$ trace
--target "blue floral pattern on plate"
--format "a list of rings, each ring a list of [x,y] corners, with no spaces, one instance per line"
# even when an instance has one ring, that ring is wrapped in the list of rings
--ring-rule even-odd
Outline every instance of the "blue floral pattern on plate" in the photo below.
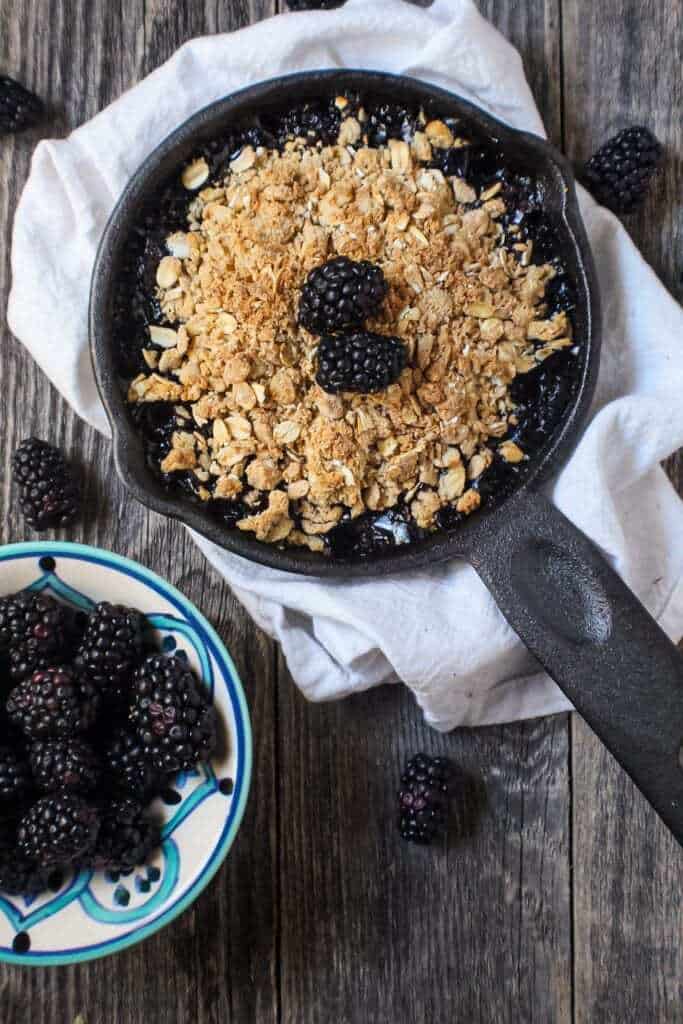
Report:
[[[46,592],[84,612],[103,599],[129,603],[144,611],[162,650],[185,656],[213,697],[227,734],[213,762],[176,776],[165,799],[155,801],[153,812],[163,820],[161,847],[146,865],[128,873],[83,871],[64,880],[57,890],[32,899],[0,895],[0,958],[17,963],[67,963],[97,957],[131,945],[157,930],[188,906],[214,874],[229,849],[241,819],[250,781],[251,741],[248,713],[239,678],[227,651],[208,623],[179,592],[143,567],[110,553],[79,545],[47,542],[0,547],[0,594],[22,589]]]

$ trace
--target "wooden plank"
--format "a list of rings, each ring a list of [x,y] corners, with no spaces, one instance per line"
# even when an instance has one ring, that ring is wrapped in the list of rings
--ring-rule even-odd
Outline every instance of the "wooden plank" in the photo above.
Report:
[[[683,186],[683,165],[681,161],[683,82],[680,72],[683,43],[683,0],[659,3],[654,0],[606,0],[587,9],[585,5],[565,0],[563,20],[564,59],[565,141],[567,155],[576,162],[582,162],[615,132],[631,124],[646,124],[664,144],[666,152],[665,166],[641,211],[623,220],[643,255],[679,301],[683,298],[683,281],[680,264],[683,230],[680,203]]]
[[[244,826],[225,867],[193,907],[174,924],[138,948],[93,964],[31,972],[0,965],[0,1020],[5,1024],[69,1024],[79,1012],[89,1024],[150,1024],[162,1020],[208,1022],[277,1020],[275,949],[278,903],[275,836],[275,771],[273,726],[275,666],[273,645],[249,621],[216,573],[210,570],[182,528],[130,502],[112,473],[110,445],[74,416],[4,325],[0,329],[0,419],[4,429],[0,458],[1,542],[27,537],[10,490],[8,464],[18,440],[34,432],[75,452],[86,470],[86,521],[60,535],[113,549],[136,558],[170,580],[201,607],[231,647],[246,687],[255,734],[254,782]],[[121,0],[116,4],[74,0],[17,0],[0,6],[0,68],[17,75],[48,99],[51,107],[50,134],[61,135],[97,112],[192,35],[234,28],[270,11],[272,4],[156,3],[152,0]],[[9,282],[9,242],[12,213],[28,171],[30,155],[39,133],[1,140],[0,159],[0,308],[4,308]]]
[[[622,1024],[627,1021],[679,1024],[683,1007],[683,914],[680,901],[683,887],[683,856],[680,848],[632,783],[581,718],[572,717],[574,910],[575,998],[575,1024]]]
[[[575,716],[572,725],[575,985],[576,1024],[632,1021],[679,1022],[683,1011],[681,980],[683,976],[683,854],[649,806],[582,720]],[[565,149],[572,159],[583,161],[614,132],[631,123],[647,124],[667,147],[665,167],[643,210],[625,223],[646,259],[680,300],[683,296],[679,257],[683,238],[680,198],[683,191],[683,166],[678,158],[683,146],[681,63],[683,59],[683,4],[677,0],[665,4],[635,0],[607,0],[597,5],[563,2]],[[679,457],[669,460],[669,473],[683,494],[683,463]]]
[[[480,10],[520,52],[524,65],[525,72],[550,140],[559,146],[561,139],[562,112],[561,107],[560,48],[560,0],[534,0],[524,3],[518,3],[513,0],[477,0],[477,5]]]
[[[145,75],[168,59],[183,42],[194,37],[233,30],[269,16],[276,11],[276,0],[231,0],[227,3],[214,0],[202,0],[198,2],[191,0],[143,0],[144,18],[145,52],[143,66]]]
[[[281,892],[282,1024],[316,1024],[320,1021],[384,1024],[415,1021],[530,1022],[568,1022],[571,1017],[569,915],[567,732],[565,716],[509,727],[457,731],[443,737],[424,725],[411,697],[401,687],[388,687],[332,705],[307,706],[292,687],[280,687],[279,717]],[[448,755],[457,767],[452,828],[447,844],[424,849],[403,842],[396,829],[396,793],[405,757],[419,750]]]

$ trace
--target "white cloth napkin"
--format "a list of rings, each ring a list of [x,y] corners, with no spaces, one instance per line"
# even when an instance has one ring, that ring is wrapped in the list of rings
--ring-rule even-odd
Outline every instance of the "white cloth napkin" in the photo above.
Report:
[[[12,255],[13,281],[8,313],[9,325],[76,411],[102,433],[108,430],[90,369],[86,320],[89,280],[96,248],[106,220],[127,179],[156,144],[198,108],[247,84],[286,72],[323,67],[361,67],[405,73],[454,90],[519,128],[544,132],[516,51],[480,16],[471,0],[438,0],[426,11],[396,0],[350,0],[343,8],[330,12],[283,15],[233,34],[196,39],[183,46],[167,63],[64,141],[41,141],[16,215]],[[310,700],[330,699],[399,679],[412,689],[429,723],[439,729],[512,720],[567,709],[567,701],[510,630],[471,567],[458,561],[390,579],[325,583],[255,566],[196,536],[195,540],[260,626],[279,639],[295,681]],[[603,361],[591,421],[573,457],[550,491],[559,508],[600,545],[625,580],[675,640],[683,630],[683,507],[658,463],[683,443],[683,314],[645,263],[616,219],[582,193],[581,203],[600,278],[604,310]]]

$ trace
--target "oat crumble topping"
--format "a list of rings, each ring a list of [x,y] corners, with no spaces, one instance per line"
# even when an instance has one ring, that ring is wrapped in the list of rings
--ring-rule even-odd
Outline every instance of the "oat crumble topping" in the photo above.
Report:
[[[557,350],[572,345],[571,325],[564,311],[547,318],[543,294],[555,268],[530,263],[532,242],[518,242],[511,253],[498,220],[505,211],[499,182],[480,194],[467,182],[421,166],[435,147],[459,145],[446,123],[432,120],[408,142],[391,139],[380,149],[363,145],[363,123],[349,116],[342,122],[337,145],[314,148],[301,139],[287,143],[282,152],[244,146],[221,185],[207,184],[206,161],[194,159],[181,173],[190,198],[187,230],[170,235],[156,274],[159,301],[167,324],[149,327],[150,346],[142,353],[149,371],[129,384],[129,402],[173,401],[185,426],[173,432],[171,449],[161,463],[163,473],[194,473],[202,500],[239,498],[259,509],[236,524],[262,541],[295,543],[322,552],[324,535],[343,518],[407,503],[418,527],[434,529],[439,510],[447,504],[468,515],[480,505],[480,493],[471,486],[492,463],[494,447],[507,462],[520,463],[526,455],[515,441],[503,440],[515,418],[508,385]],[[400,336],[407,347],[408,365],[398,382],[381,393],[329,395],[315,384],[315,355],[318,339],[297,325],[298,296],[308,271],[337,255],[376,262],[384,272],[389,291],[380,316],[368,322],[368,330]]]

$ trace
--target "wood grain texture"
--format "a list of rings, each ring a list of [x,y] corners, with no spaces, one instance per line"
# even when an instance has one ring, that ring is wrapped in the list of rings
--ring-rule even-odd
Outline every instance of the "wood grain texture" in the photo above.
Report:
[[[433,1021],[562,1024],[571,1020],[571,959],[569,921],[567,733],[565,716],[524,725],[436,734],[420,721],[411,697],[401,688],[387,688],[330,705],[309,707],[290,686],[279,690],[279,760],[288,767],[280,776],[281,856],[281,999],[283,1024],[314,1024],[327,1020],[346,1024]],[[405,845],[395,829],[396,795],[405,758],[418,750],[449,756],[457,767],[458,810],[446,843],[427,849]]]
[[[8,459],[20,439],[32,433],[49,438],[76,455],[86,472],[86,507],[97,512],[69,533],[69,538],[107,547],[137,559],[171,581],[200,606],[230,646],[246,688],[255,736],[254,784],[244,824],[227,863],[197,903],[173,925],[137,948],[107,960],[74,967],[27,971],[0,966],[0,1021],[4,1024],[68,1024],[80,1013],[89,1024],[155,1024],[164,1020],[202,1024],[277,1020],[276,947],[278,904],[275,833],[275,762],[274,753],[275,659],[273,643],[255,629],[219,577],[201,557],[183,529],[130,502],[112,472],[110,444],[76,418],[3,324],[0,334],[0,384],[3,443],[0,455],[0,542],[23,539],[26,534],[10,492]],[[20,77],[48,100],[51,110],[49,132],[60,136],[91,116],[169,56],[178,45],[195,34],[232,29],[270,12],[270,4],[199,2],[184,4],[119,0],[114,4],[84,0],[16,0],[10,5],[0,3],[0,68]],[[3,309],[9,285],[9,241],[12,213],[28,170],[31,152],[39,136],[37,132],[0,141],[0,164],[0,304]]]
[[[0,543],[26,535],[10,497],[8,459],[18,440],[34,431],[77,453],[86,473],[87,506],[98,511],[69,536],[128,554],[170,579],[203,609],[229,643],[246,685],[255,737],[254,783],[245,821],[227,864],[190,912],[139,948],[93,964],[28,972],[0,965],[0,1024],[70,1024],[79,1012],[88,1024],[252,1024],[414,1024],[535,1024],[665,1024],[680,1019],[682,856],[627,779],[582,722],[562,716],[515,726],[438,735],[424,726],[418,707],[401,687],[389,687],[333,705],[305,705],[270,641],[255,628],[180,528],[128,501],[112,472],[109,444],[76,419],[3,324],[0,333],[0,511]],[[582,159],[617,126],[634,119],[653,125],[673,153],[659,191],[630,226],[635,239],[664,280],[680,295],[681,93],[681,0],[612,0],[592,5],[570,0],[479,0],[480,8],[519,49],[549,135],[573,157]],[[0,69],[15,74],[50,100],[50,134],[61,135],[94,114],[193,36],[231,29],[272,13],[275,0],[0,0]],[[447,842],[431,851],[403,846],[394,830],[395,794],[404,757],[419,749],[448,754],[457,765],[460,798]],[[9,289],[9,231],[37,132],[0,142],[0,308]]]
[[[537,0],[521,3],[510,0],[477,0],[478,8],[518,50],[522,58],[526,75],[550,140],[557,145],[561,145],[562,129],[561,74],[560,0]]]
[[[590,729],[575,715],[572,727],[575,999],[576,1024],[640,1022],[679,1023],[683,1014],[683,852]],[[679,301],[683,296],[680,258],[683,241],[683,79],[683,3],[679,0],[604,0],[599,5],[565,3],[563,7],[565,142],[567,155],[581,161],[614,132],[634,122],[648,125],[667,148],[664,167],[641,212],[625,221],[635,243]],[[669,461],[670,475],[683,494],[683,464],[679,456]]]

